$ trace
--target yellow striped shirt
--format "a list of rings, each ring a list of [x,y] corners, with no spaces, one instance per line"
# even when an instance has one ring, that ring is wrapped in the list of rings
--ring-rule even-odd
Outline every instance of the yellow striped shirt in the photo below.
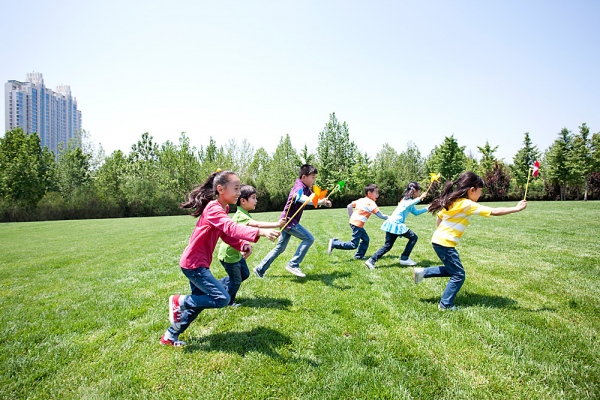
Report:
[[[478,215],[490,217],[492,208],[481,205],[466,198],[456,200],[451,206],[449,210],[442,209],[437,215],[441,220],[439,225],[433,235],[432,239],[432,243],[447,247],[456,247],[466,228],[470,223],[471,215]]]

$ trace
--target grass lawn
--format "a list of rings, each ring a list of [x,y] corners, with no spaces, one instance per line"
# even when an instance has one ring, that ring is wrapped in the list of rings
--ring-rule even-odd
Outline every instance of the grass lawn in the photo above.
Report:
[[[293,237],[285,253],[277,259],[262,281],[252,274],[237,294],[242,307],[204,311],[180,338],[189,344],[184,348],[161,347],[158,340],[168,325],[168,296],[177,293],[189,293],[188,282],[177,265],[196,220],[188,216],[170,217],[0,224],[0,399],[26,398],[287,399],[522,399],[598,399],[600,393],[600,202],[531,202],[525,212],[487,219],[475,216],[458,249],[468,277],[456,300],[459,312],[439,312],[436,305],[448,279],[429,279],[416,286],[412,281],[412,268],[401,267],[397,261],[406,241],[400,238],[393,250],[370,271],[348,251],[335,251],[327,257],[326,248],[329,237],[350,238],[346,209],[308,210],[301,221],[317,238],[301,266],[307,278],[296,278],[283,269],[300,242]],[[429,242],[436,223],[432,215],[410,216],[407,223],[420,237],[411,257],[423,266],[440,264]],[[382,221],[373,216],[365,226],[372,239],[368,256],[384,243],[384,232],[379,229]],[[252,269],[275,244],[261,238],[248,262]],[[211,270],[217,278],[226,275],[215,257]],[[278,213],[255,214],[255,219],[276,221]],[[389,215],[393,207],[382,208]]]

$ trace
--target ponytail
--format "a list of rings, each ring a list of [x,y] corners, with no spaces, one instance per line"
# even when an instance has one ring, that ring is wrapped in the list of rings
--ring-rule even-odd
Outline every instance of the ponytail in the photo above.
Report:
[[[421,185],[417,182],[410,182],[407,186],[407,187],[403,195],[403,199],[408,200],[413,199],[414,197],[414,193],[417,191],[421,191],[422,189]]]
[[[220,185],[225,186],[230,180],[230,175],[236,175],[230,171],[223,171],[219,170],[211,174],[204,183],[191,191],[186,202],[180,204],[180,208],[193,209],[191,215],[198,218],[202,213],[209,202],[215,199],[217,193],[216,188]]]
[[[484,188],[484,181],[479,176],[474,173],[469,171],[464,173],[455,181],[447,181],[441,192],[440,196],[432,201],[428,208],[428,211],[435,214],[443,209],[448,210],[454,202],[458,199],[467,197],[468,190],[471,188]]]

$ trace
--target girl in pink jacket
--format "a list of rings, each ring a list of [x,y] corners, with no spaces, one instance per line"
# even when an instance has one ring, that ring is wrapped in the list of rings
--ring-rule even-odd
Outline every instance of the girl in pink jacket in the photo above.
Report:
[[[212,260],[212,255],[219,238],[248,257],[253,250],[249,242],[256,242],[262,235],[274,241],[279,235],[279,230],[257,228],[235,224],[228,215],[229,204],[235,204],[240,194],[240,181],[236,174],[230,171],[220,171],[212,174],[205,182],[190,193],[187,201],[180,207],[193,209],[192,216],[199,218],[188,245],[181,256],[180,265],[182,272],[190,281],[191,295],[172,295],[169,299],[169,315],[171,325],[160,339],[161,345],[184,346],[185,342],[179,340],[179,335],[184,332],[203,309],[224,307],[229,303],[230,298],[226,287],[212,275],[209,268]]]

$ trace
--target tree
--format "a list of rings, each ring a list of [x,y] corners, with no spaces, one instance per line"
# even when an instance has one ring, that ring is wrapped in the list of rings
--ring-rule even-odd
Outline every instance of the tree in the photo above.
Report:
[[[482,158],[479,163],[479,172],[481,176],[485,176],[489,172],[493,171],[496,165],[496,158],[494,154],[497,150],[499,146],[491,147],[487,139],[485,146],[481,147],[477,147],[479,152],[482,154]]]
[[[189,139],[183,131],[180,136],[178,146],[169,141],[163,144],[158,154],[158,167],[161,185],[166,190],[182,201],[195,185],[199,184],[201,179],[200,174],[200,164],[195,147],[191,146]]]
[[[319,173],[318,178],[321,185],[325,188],[332,188],[341,180],[347,180],[350,174],[350,170],[356,161],[357,149],[355,143],[350,141],[347,123],[340,124],[337,119],[335,113],[332,113],[328,122],[319,134],[317,153],[317,165]]]
[[[424,160],[417,146],[411,141],[407,142],[407,147],[398,157],[398,175],[399,189],[403,190],[408,183],[412,181],[422,181],[425,177],[425,167]]]
[[[42,149],[39,136],[35,133],[25,134],[21,128],[17,128],[6,132],[4,137],[0,139],[0,198],[4,198],[10,201],[29,206],[35,206],[44,195],[50,183],[54,166],[54,158],[51,152],[46,148]]]
[[[75,142],[70,142],[66,147],[60,146],[58,160],[56,164],[56,179],[58,191],[64,199],[71,199],[77,189],[81,188],[89,182],[91,177],[90,165],[91,155],[84,153],[82,148]]]
[[[395,149],[385,142],[382,148],[377,154],[373,162],[374,172],[375,172],[372,183],[378,183],[382,204],[392,204],[398,200],[400,193],[398,178],[399,166],[399,156]]]
[[[511,177],[507,169],[501,161],[495,159],[490,170],[487,170],[483,176],[485,184],[485,189],[488,199],[496,201],[505,199],[510,186]]]
[[[571,182],[573,178],[571,167],[569,162],[571,158],[572,144],[573,139],[570,130],[569,132],[566,127],[561,130],[558,137],[546,152],[545,159],[543,164],[544,168],[544,175],[551,183],[560,186],[560,200],[566,200],[566,190],[567,184]]]
[[[574,137],[572,143],[572,150],[570,154],[570,163],[573,176],[575,183],[579,184],[583,183],[585,187],[584,192],[584,201],[587,201],[588,197],[589,182],[591,174],[594,170],[593,154],[593,150],[591,138],[589,136],[590,131],[585,122],[579,128],[579,134]]]
[[[305,144],[300,153],[300,160],[303,165],[306,164],[314,165],[315,163],[316,157],[314,153],[310,153],[308,149],[306,144]]]
[[[432,173],[441,173],[442,177],[448,180],[455,180],[465,170],[465,166],[467,159],[464,152],[465,146],[460,146],[452,134],[450,137],[445,137],[444,141],[440,146],[435,146],[430,155],[427,162],[427,172]]]
[[[535,161],[539,158],[540,154],[538,148],[532,144],[529,133],[527,131],[524,135],[523,147],[517,152],[513,158],[512,174],[518,187],[522,188],[523,193],[528,179],[529,170]]]
[[[298,172],[301,165],[300,160],[291,142],[289,134],[286,134],[286,136],[281,138],[270,163],[268,167],[268,174],[265,183],[266,188],[275,207],[284,207],[289,191],[292,186],[294,181],[298,176]]]

